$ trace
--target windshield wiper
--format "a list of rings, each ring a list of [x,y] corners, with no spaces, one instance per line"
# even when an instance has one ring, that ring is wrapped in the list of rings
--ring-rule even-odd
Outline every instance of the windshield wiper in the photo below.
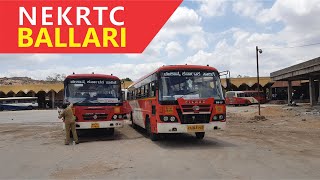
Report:
[[[73,104],[87,103],[94,103],[90,101],[93,101],[89,99],[83,99],[85,100],[81,100]]]
[[[189,95],[193,93],[198,92],[198,90],[194,91],[191,91],[181,96],[180,98],[182,98],[187,95]]]
[[[86,101],[86,99],[82,100],[81,100],[72,104],[76,105],[82,103]]]

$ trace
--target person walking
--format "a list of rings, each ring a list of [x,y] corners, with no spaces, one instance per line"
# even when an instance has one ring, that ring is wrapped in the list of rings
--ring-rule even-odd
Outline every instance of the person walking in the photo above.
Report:
[[[71,103],[68,107],[65,103],[62,107],[63,108],[62,112],[59,112],[59,119],[63,118],[63,120],[65,124],[66,137],[65,141],[65,145],[69,145],[70,141],[70,130],[71,130],[73,137],[74,140],[76,144],[79,144],[78,138],[76,130],[75,117],[72,110],[73,104]]]

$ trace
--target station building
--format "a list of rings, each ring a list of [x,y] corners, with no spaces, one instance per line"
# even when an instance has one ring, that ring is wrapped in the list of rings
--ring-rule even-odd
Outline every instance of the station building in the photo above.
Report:
[[[0,86],[0,98],[3,97],[38,97],[39,108],[43,109],[48,108],[54,108],[63,104],[63,90],[64,90],[62,81],[61,83],[47,84],[48,83],[42,84],[35,84],[13,85],[4,85]],[[253,90],[257,90],[258,86],[257,83],[257,79],[254,77],[245,77],[243,78],[233,78],[229,79],[229,85],[227,85],[227,80],[224,78],[221,79],[222,85],[225,91],[232,91],[230,90],[238,91]],[[264,91],[268,99],[272,99],[273,88],[274,82],[268,77],[260,77],[260,89]],[[121,88],[124,89],[131,85],[134,82],[130,81],[124,81]],[[285,91],[288,88],[284,87]]]
[[[54,84],[35,84],[13,85],[4,85],[0,86],[0,98],[11,97],[38,97],[38,104],[39,108],[43,109],[48,108],[54,108],[61,105],[63,101],[63,83],[58,83]]]
[[[0,98],[9,97],[38,97],[39,109],[54,108],[62,105],[63,101],[63,83],[55,83],[53,84],[35,84],[13,85],[0,85]],[[265,93],[267,100],[273,100],[279,103],[287,103],[287,99],[288,81],[274,81],[269,77],[260,77],[259,84],[261,90]],[[233,78],[227,79],[222,77],[221,82],[225,92],[228,91],[239,91],[258,90],[257,77],[242,77],[240,78]],[[299,80],[297,81],[291,81],[292,91],[297,92],[294,94],[296,101],[301,102],[309,102],[309,81],[304,81]],[[132,81],[125,81],[122,85],[121,89],[125,89],[133,83]]]
[[[294,65],[277,71],[271,73],[270,76],[272,80],[277,82],[280,81],[285,81],[287,85],[287,91],[286,89],[287,96],[287,100],[289,103],[292,99],[294,100],[298,98],[294,96],[297,94],[301,97],[306,95],[309,99],[310,104],[313,106],[319,104],[320,104],[320,57],[317,58],[313,59],[312,59],[305,62]],[[295,89],[295,85],[296,84],[292,83],[296,81],[300,81],[303,85],[299,92]]]
[[[312,105],[320,104],[320,61],[320,57],[271,73],[269,77],[260,77],[258,85],[256,77],[222,78],[221,81],[224,91],[241,91],[256,90],[259,88],[265,93],[267,100],[281,101],[279,103],[287,103],[293,100],[297,102],[308,102]],[[63,102],[63,82],[58,83],[31,84],[17,85],[0,85],[0,98],[7,97],[38,97],[39,108],[54,108],[61,105]],[[121,88],[124,89],[131,85],[132,81],[124,81]]]

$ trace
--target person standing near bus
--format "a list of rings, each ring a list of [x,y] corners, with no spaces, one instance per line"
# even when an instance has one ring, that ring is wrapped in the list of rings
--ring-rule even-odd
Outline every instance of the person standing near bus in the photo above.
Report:
[[[65,103],[62,107],[63,108],[62,112],[59,112],[59,119],[63,118],[63,120],[65,124],[66,137],[65,141],[65,145],[69,145],[70,141],[70,130],[72,131],[73,137],[74,140],[76,144],[79,144],[78,138],[76,130],[75,117],[72,110],[73,104],[71,103],[68,107]]]

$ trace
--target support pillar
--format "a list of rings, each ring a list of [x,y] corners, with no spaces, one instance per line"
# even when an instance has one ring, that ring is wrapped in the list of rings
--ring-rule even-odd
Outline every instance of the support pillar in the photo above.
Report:
[[[52,92],[52,109],[56,108],[55,107],[55,92],[54,91],[50,91]]]
[[[288,105],[290,105],[290,101],[292,100],[292,82],[290,79],[288,82],[288,87],[287,91],[288,95]]]
[[[315,88],[314,79],[313,77],[309,77],[309,91],[310,105],[313,106],[314,106],[316,101],[315,96]]]

